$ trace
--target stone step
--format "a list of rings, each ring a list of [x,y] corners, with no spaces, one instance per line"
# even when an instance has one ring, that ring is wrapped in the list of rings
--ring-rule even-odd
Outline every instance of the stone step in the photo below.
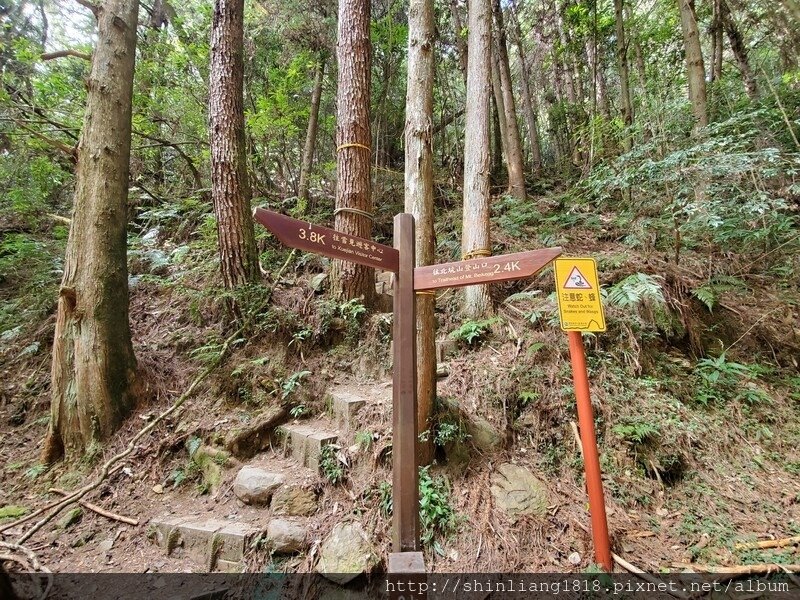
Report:
[[[305,424],[288,424],[282,426],[281,430],[284,434],[291,450],[291,457],[304,466],[315,470],[319,470],[319,457],[323,446],[337,442],[338,435],[311,425]]]
[[[360,396],[344,390],[332,389],[329,393],[335,421],[336,425],[349,432],[355,430],[357,423],[357,414],[367,403],[366,399]]]
[[[252,540],[263,530],[251,524],[192,516],[177,517],[172,515],[153,519],[150,524],[154,529],[156,543],[163,548],[168,556],[176,552],[181,552],[196,561],[204,564],[209,572],[216,570],[230,572],[238,570],[245,551]]]

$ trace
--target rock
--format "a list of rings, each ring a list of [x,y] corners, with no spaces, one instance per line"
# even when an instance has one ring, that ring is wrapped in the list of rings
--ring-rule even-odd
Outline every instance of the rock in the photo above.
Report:
[[[272,519],[269,523],[267,529],[266,539],[273,551],[279,554],[288,554],[303,551],[306,546],[306,529],[297,521],[285,519]]]
[[[159,484],[156,485],[152,487],[152,491],[157,494],[162,494],[164,493],[164,489],[163,485]]]
[[[258,467],[245,466],[238,473],[234,483],[234,492],[236,496],[246,504],[267,504],[275,491],[282,485],[285,479],[284,475],[267,471]]]
[[[58,527],[62,529],[66,529],[71,526],[77,523],[81,520],[82,516],[82,508],[76,507],[67,512],[58,522]]]
[[[573,565],[576,566],[580,565],[582,560],[580,554],[577,552],[572,552],[568,557],[568,562]]]
[[[316,566],[316,571],[333,582],[343,585],[354,579],[360,574],[370,571],[377,563],[378,559],[371,542],[360,524],[355,522],[337,524],[330,533],[321,548],[320,558]]]
[[[226,450],[238,458],[243,459],[251,458],[271,444],[273,440],[272,432],[289,417],[287,412],[282,406],[273,406],[267,408],[244,427],[234,429],[227,435],[224,443]]]
[[[505,511],[514,523],[520,515],[529,515],[543,517],[547,515],[547,497],[548,493],[545,484],[526,468],[508,462],[499,466],[498,471],[492,475],[492,481],[491,492],[498,507]]]
[[[291,483],[283,486],[274,492],[270,506],[273,513],[277,515],[300,516],[307,516],[313,514],[317,509],[317,496],[313,489],[302,484],[295,483]]]
[[[442,398],[441,400],[445,409],[464,424],[464,427],[469,437],[468,441],[479,449],[485,452],[490,452],[496,450],[501,444],[500,432],[488,421],[480,417],[469,413],[461,408],[456,398]]]

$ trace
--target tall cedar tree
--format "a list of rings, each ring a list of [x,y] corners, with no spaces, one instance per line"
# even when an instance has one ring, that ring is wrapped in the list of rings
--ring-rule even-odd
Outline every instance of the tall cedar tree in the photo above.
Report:
[[[243,18],[244,0],[216,0],[212,20],[209,101],[212,195],[217,224],[220,263],[223,282],[226,288],[231,289],[246,283],[256,281],[259,273],[254,235],[254,227],[250,212],[251,191],[248,178],[244,129],[243,98]]]
[[[434,50],[435,36],[433,0],[410,0],[408,18],[409,25],[405,139],[405,211],[414,215],[416,222],[416,266],[434,264],[435,253],[433,171],[433,108]],[[429,293],[417,295],[417,350],[418,432],[429,430],[436,390],[435,296]],[[420,464],[428,464],[432,459],[433,436],[429,435],[426,442],[420,444]]]
[[[339,4],[337,53],[338,65],[337,120],[336,138],[337,148],[337,173],[335,229],[344,233],[364,238],[371,238],[373,208],[370,185],[370,80],[371,56],[370,33],[370,0],[341,0]],[[374,268],[336,259],[332,262],[331,287],[334,297],[346,300],[362,297],[365,305],[372,305],[375,293]]]
[[[492,88],[491,73],[491,9],[490,0],[469,0],[468,17],[468,58],[465,127],[462,253],[465,258],[489,255],[491,251],[490,236],[490,193],[489,189],[490,149],[489,123]],[[491,312],[491,303],[487,284],[465,287],[464,313],[469,317],[479,317]]]
[[[623,122],[626,128],[631,128],[634,118],[633,106],[631,98],[629,79],[629,67],[627,55],[628,45],[625,34],[623,6],[623,0],[614,0],[618,68],[620,81],[621,93],[621,103],[623,115]],[[623,140],[623,146],[626,152],[630,152],[632,145],[631,131],[628,129],[625,134]]]
[[[131,137],[132,93],[137,36],[138,0],[107,0],[94,8],[98,26],[97,42],[87,83],[88,94],[84,122],[79,145],[73,210],[58,301],[51,375],[51,421],[42,455],[43,462],[50,463],[66,454],[81,453],[93,443],[107,439],[118,427],[133,406],[135,397],[136,362],[131,341],[127,260],[127,206]]]
[[[305,144],[303,152],[298,187],[298,196],[297,211],[298,215],[304,215],[308,208],[308,196],[309,182],[319,126],[319,116],[324,76],[326,57],[325,52],[321,52],[315,64],[315,74],[312,92],[310,111]]]
[[[507,46],[507,35],[500,0],[493,0],[492,6],[496,30],[496,34],[494,47],[499,74],[502,104],[498,103],[498,110],[504,110],[507,133],[506,139],[507,161],[509,180],[509,194],[521,200],[525,200],[526,196],[522,148],[517,117],[516,105],[513,93]]]
[[[684,39],[689,95],[691,105],[695,120],[695,131],[708,125],[706,92],[705,71],[694,4],[694,0],[678,0],[680,12],[682,29]]]

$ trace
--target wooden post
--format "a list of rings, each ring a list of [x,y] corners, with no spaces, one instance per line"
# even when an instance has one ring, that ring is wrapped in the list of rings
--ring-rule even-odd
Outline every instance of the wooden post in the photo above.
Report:
[[[590,394],[584,348],[581,331],[568,331],[569,344],[581,441],[583,451],[586,479],[586,484],[591,516],[592,534],[596,555],[596,560],[608,573],[614,569],[611,556],[609,535],[595,430],[593,412],[591,405]]]
[[[394,246],[399,252],[399,271],[395,274],[393,326],[393,443],[392,447],[393,467],[393,551],[397,553],[419,550],[420,543],[417,440],[418,434],[417,422],[416,379],[416,307],[414,285],[415,251],[414,216],[403,212],[394,217]]]

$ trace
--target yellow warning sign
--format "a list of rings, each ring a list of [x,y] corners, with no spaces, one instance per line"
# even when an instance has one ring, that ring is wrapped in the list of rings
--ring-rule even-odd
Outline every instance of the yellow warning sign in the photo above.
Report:
[[[602,305],[596,263],[593,258],[559,258],[554,261],[554,269],[561,328],[566,331],[589,331],[594,332],[605,331],[606,327]]]

